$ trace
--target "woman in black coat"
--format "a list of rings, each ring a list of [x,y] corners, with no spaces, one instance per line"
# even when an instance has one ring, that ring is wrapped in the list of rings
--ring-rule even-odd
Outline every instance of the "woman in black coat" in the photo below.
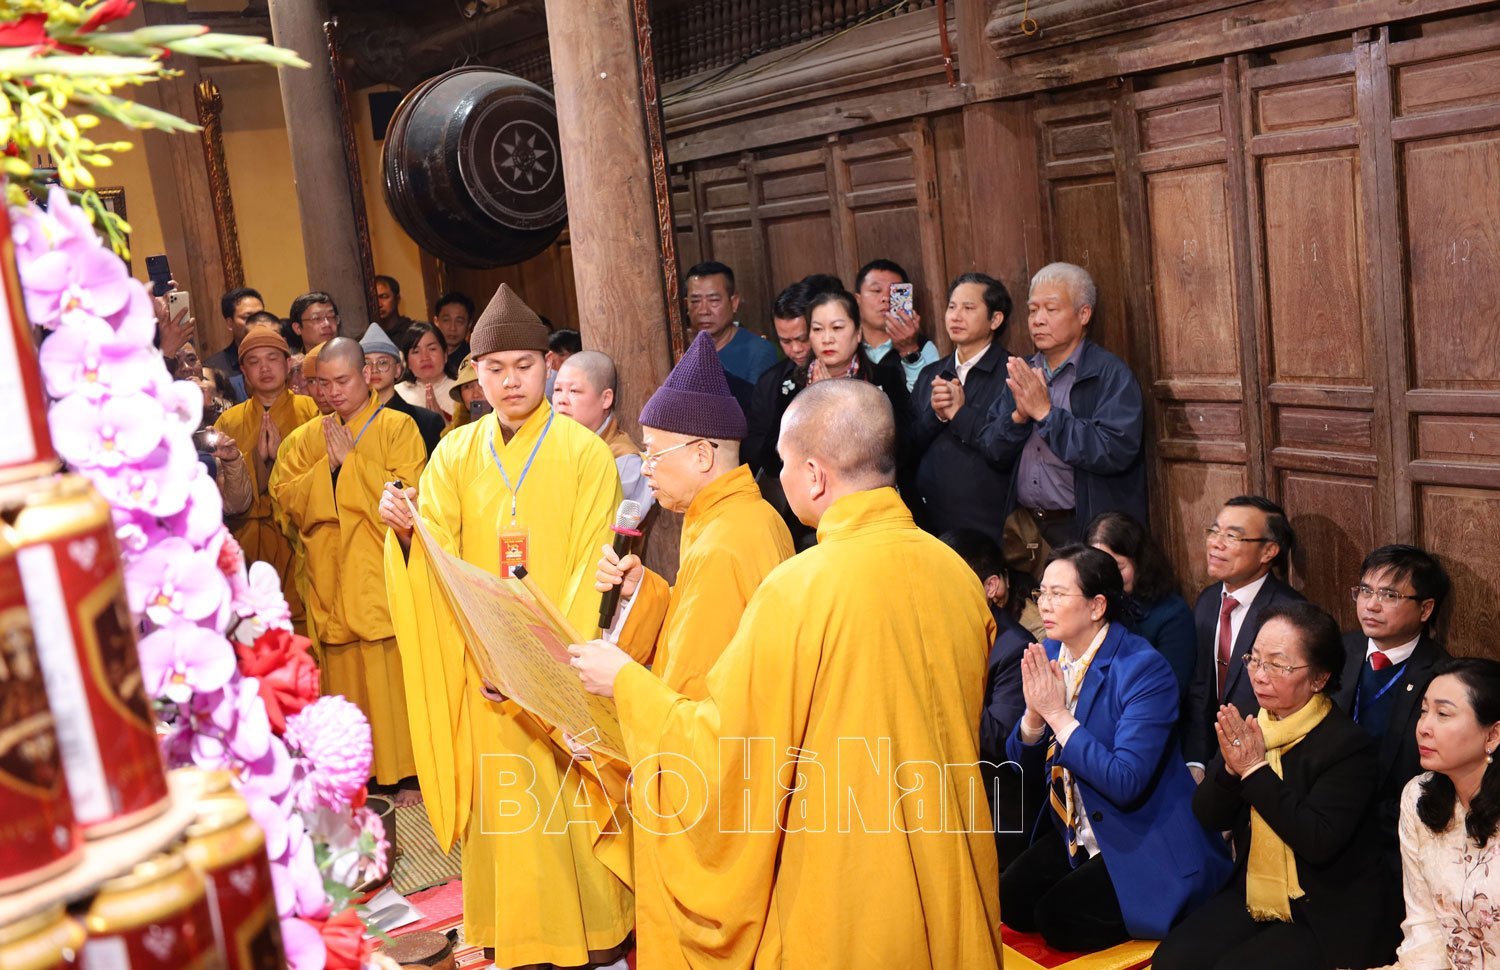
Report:
[[[1343,666],[1342,642],[1336,621],[1312,604],[1295,603],[1270,607],[1246,662],[1262,713],[1244,720],[1231,704],[1222,708],[1215,728],[1220,747],[1194,797],[1194,813],[1208,831],[1232,831],[1238,867],[1222,892],[1175,927],[1153,956],[1154,970],[1325,970],[1370,967],[1373,957],[1369,921],[1379,910],[1378,883],[1372,878],[1378,858],[1372,803],[1378,768],[1373,739],[1329,700]]]

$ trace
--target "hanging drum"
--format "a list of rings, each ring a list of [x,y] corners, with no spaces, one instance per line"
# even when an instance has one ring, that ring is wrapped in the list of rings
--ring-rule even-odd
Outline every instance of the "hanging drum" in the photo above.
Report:
[[[386,201],[394,217],[419,246],[445,261],[476,269],[516,264],[537,255],[553,242],[566,223],[566,204],[554,102],[550,92],[519,77],[490,68],[466,66],[423,82],[401,101],[388,127],[382,158]]]

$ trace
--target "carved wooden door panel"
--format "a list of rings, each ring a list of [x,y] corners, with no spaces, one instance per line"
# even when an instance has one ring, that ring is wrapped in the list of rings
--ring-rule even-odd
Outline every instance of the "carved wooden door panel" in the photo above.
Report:
[[[1148,79],[1124,93],[1116,121],[1127,214],[1128,281],[1133,320],[1139,320],[1146,367],[1135,367],[1155,406],[1147,437],[1156,443],[1153,480],[1155,528],[1189,593],[1206,583],[1203,532],[1226,497],[1260,488],[1258,387],[1244,376],[1252,372],[1257,347],[1248,312],[1239,138],[1232,94],[1231,69],[1202,71],[1202,76],[1154,87]]]
[[[1390,133],[1381,161],[1395,190],[1378,253],[1388,305],[1389,392],[1395,427],[1394,452],[1398,472],[1395,511],[1399,529],[1440,554],[1454,578],[1456,595],[1448,639],[1456,653],[1500,656],[1500,540],[1500,267],[1500,28],[1491,23],[1448,32],[1410,30],[1414,36],[1387,44],[1381,35],[1368,46],[1377,98],[1390,109],[1376,122]]]
[[[1254,67],[1243,59],[1239,101],[1246,138],[1255,324],[1260,350],[1256,374],[1264,391],[1261,405],[1268,493],[1287,508],[1300,544],[1293,581],[1310,599],[1333,612],[1347,630],[1358,621],[1346,589],[1357,580],[1362,556],[1395,532],[1388,413],[1383,388],[1386,370],[1380,286],[1371,255],[1380,246],[1378,180],[1371,143],[1378,138],[1369,91],[1370,59],[1352,52]]]

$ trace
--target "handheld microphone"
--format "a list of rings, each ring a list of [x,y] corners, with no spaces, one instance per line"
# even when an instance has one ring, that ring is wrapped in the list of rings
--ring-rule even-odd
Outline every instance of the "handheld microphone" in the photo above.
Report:
[[[615,522],[611,529],[614,533],[613,548],[618,557],[623,558],[632,552],[634,544],[642,535],[639,527],[644,514],[639,502],[625,499],[619,506]],[[617,585],[603,593],[599,618],[599,628],[608,629],[612,624],[619,602],[621,587]]]

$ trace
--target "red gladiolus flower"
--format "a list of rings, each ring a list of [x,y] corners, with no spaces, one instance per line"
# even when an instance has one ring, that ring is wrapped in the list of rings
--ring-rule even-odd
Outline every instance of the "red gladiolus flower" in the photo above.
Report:
[[[53,46],[53,42],[46,32],[46,15],[42,13],[26,14],[14,22],[0,26],[0,47],[14,47]]]
[[[327,953],[325,970],[360,970],[370,944],[364,939],[365,926],[351,905],[326,921],[308,921],[319,928]]]
[[[135,7],[135,0],[106,0],[93,13],[83,26],[80,32],[85,34],[93,32],[106,24],[129,15]]]
[[[272,729],[277,735],[284,734],[286,717],[297,713],[320,696],[319,669],[307,651],[311,643],[308,639],[281,629],[270,629],[263,634],[250,646],[235,644],[241,674],[259,679],[259,692],[265,704]]]

